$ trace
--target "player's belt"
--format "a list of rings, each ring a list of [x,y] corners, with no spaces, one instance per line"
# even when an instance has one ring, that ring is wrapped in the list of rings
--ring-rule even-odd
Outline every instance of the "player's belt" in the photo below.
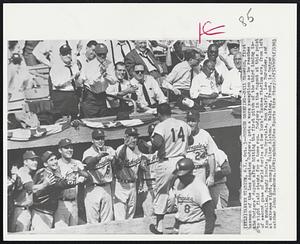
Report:
[[[76,200],[75,196],[74,198],[68,198],[62,197],[60,198],[59,199],[59,200],[66,201],[75,201]]]
[[[110,182],[105,182],[107,183],[94,183],[90,186],[99,186],[103,187],[110,184]]]
[[[181,157],[185,158],[185,156],[183,155],[177,155],[179,156],[170,157],[166,158],[168,157],[165,157],[160,160],[165,161],[166,161],[173,158],[177,158]]]
[[[206,220],[204,219],[200,219],[202,220],[195,221],[185,222],[179,221],[179,224],[189,224],[198,223]]]
[[[194,169],[205,168],[205,164],[201,164],[203,165],[195,165]]]
[[[133,183],[137,182],[134,180],[120,179],[119,179],[117,177],[117,181],[121,183],[127,183],[125,184],[129,183]]]
[[[23,210],[29,210],[29,206],[16,205],[14,206]]]

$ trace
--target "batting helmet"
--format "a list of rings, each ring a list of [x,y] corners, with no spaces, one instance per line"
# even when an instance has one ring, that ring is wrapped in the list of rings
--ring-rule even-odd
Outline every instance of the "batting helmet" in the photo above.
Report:
[[[178,176],[182,176],[188,174],[192,172],[194,168],[194,164],[192,160],[188,158],[182,158],[184,159],[180,159],[177,163],[176,166],[176,170],[173,172]]]

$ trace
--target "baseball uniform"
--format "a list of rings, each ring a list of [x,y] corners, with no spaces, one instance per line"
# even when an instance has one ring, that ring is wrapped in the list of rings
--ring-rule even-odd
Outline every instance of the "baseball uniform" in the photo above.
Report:
[[[17,174],[20,178],[21,184],[22,184],[22,188],[18,191],[16,193],[14,203],[14,207],[15,205],[12,223],[12,231],[17,232],[30,230],[31,220],[31,212],[29,208],[32,204],[32,196],[33,198],[32,189],[33,179],[29,173],[29,169],[26,166],[22,167],[18,170]]]
[[[193,137],[194,141],[193,145],[189,146],[187,150],[187,154],[186,157],[192,159],[194,163],[195,167],[194,171],[193,172],[194,175],[200,177],[205,183],[206,177],[206,168],[208,165],[208,155],[210,155],[215,154],[218,149],[218,148],[216,144],[208,132],[203,129],[199,129],[199,130],[198,134]]]
[[[168,196],[169,195],[170,183],[174,177],[172,173],[175,169],[177,161],[185,156],[187,151],[188,143],[188,139],[191,134],[191,129],[189,125],[184,121],[173,118],[168,118],[158,124],[157,124],[154,130],[153,135],[157,134],[161,136],[164,141],[164,145],[159,148],[158,152],[159,162],[157,163],[156,170],[155,194],[154,205],[154,213],[160,215],[165,214],[167,210]]]
[[[140,185],[138,191],[137,201],[139,205],[142,205],[144,216],[151,216],[153,213],[153,203],[154,197],[155,179],[156,177],[155,172],[155,168],[159,160],[157,156],[157,152],[156,152],[152,154],[146,155],[148,159],[146,166],[146,171],[142,171],[141,174]]]
[[[58,202],[58,206],[54,216],[54,222],[55,228],[61,228],[69,226],[78,225],[78,207],[77,202],[78,186],[76,185],[75,187],[63,190],[63,191],[60,195]],[[82,176],[78,176],[78,172],[77,174],[78,169],[83,170],[84,166],[80,161],[73,159],[69,162],[68,162],[61,157],[58,161],[58,165],[60,169],[61,176],[66,179],[73,178],[75,184],[79,182],[79,178],[83,178]]]
[[[214,185],[209,187],[209,190],[213,201],[217,209],[227,207],[229,193],[228,189],[226,185],[226,176],[216,179],[217,174],[221,171],[222,165],[226,163],[229,165],[227,156],[222,150],[218,149],[215,154],[216,163],[215,172],[215,181]]]
[[[208,188],[205,184],[199,177],[195,177],[193,181],[188,185],[184,187],[180,183],[179,179],[176,180],[174,185],[176,201],[178,212],[176,213],[176,217],[179,221],[179,234],[204,234],[205,228],[205,216],[202,209],[203,204],[212,199],[211,198]]]
[[[136,209],[137,193],[136,185],[138,169],[142,161],[142,154],[139,150],[137,146],[132,151],[128,146],[122,145],[116,149],[116,157],[119,165],[116,165],[115,170],[115,175],[116,181],[115,185],[114,202],[114,206],[115,220],[121,220],[133,218]],[[120,160],[120,152],[124,150],[126,153],[125,160]],[[126,149],[123,148],[126,147]]]
[[[112,194],[111,187],[112,177],[112,173],[111,162],[115,152],[113,148],[108,146],[104,146],[102,152],[107,152],[109,155],[102,157],[93,169],[86,170],[92,179],[92,181],[87,183],[86,189],[85,204],[87,223],[92,223],[107,222],[113,220]],[[100,153],[96,147],[93,145],[85,151],[83,155],[83,162],[88,157],[95,157]]]

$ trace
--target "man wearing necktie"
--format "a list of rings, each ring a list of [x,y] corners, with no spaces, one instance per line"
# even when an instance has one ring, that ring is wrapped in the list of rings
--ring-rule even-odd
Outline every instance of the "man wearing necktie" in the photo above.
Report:
[[[125,57],[128,53],[134,49],[134,44],[132,41],[126,40],[110,40],[110,43],[109,57],[108,57],[113,63],[115,65],[119,62],[124,62]],[[111,58],[110,56],[111,54]]]
[[[128,71],[131,78],[135,75],[133,74],[134,70],[134,66],[137,64],[142,64],[145,68],[145,74],[148,75],[150,74],[152,77],[156,79],[160,77],[163,72],[162,66],[161,66],[155,58],[152,52],[147,48],[147,44],[146,40],[137,40],[136,42],[135,40],[136,47],[130,52],[125,56],[125,60],[126,68]]]
[[[79,98],[76,94],[77,89],[82,86],[83,81],[77,63],[72,62],[72,49],[67,44],[63,44],[59,50],[61,61],[54,63],[51,68],[50,73],[51,80],[53,85],[53,89],[51,93],[51,97],[53,102],[54,111],[62,116],[67,115],[71,115],[73,119],[78,117],[79,110],[78,107],[79,102]]]
[[[130,82],[132,86],[136,86],[137,88],[136,95],[137,93],[137,106],[142,110],[148,110],[155,107],[159,104],[167,102],[167,98],[164,95],[156,80],[150,75],[145,75],[145,68],[142,64],[137,64],[134,66],[134,70],[133,74],[134,78],[132,78]]]

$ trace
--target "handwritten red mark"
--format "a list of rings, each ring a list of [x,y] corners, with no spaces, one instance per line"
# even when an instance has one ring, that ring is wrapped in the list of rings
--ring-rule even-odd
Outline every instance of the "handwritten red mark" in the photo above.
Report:
[[[211,33],[211,31],[221,28],[225,27],[225,25],[222,25],[214,27],[208,30],[205,29],[206,24],[211,24],[211,22],[210,21],[206,21],[203,25],[201,29],[201,23],[199,23],[199,44],[201,44],[201,37],[204,35],[216,35],[226,33],[221,31],[219,32],[215,32]]]

